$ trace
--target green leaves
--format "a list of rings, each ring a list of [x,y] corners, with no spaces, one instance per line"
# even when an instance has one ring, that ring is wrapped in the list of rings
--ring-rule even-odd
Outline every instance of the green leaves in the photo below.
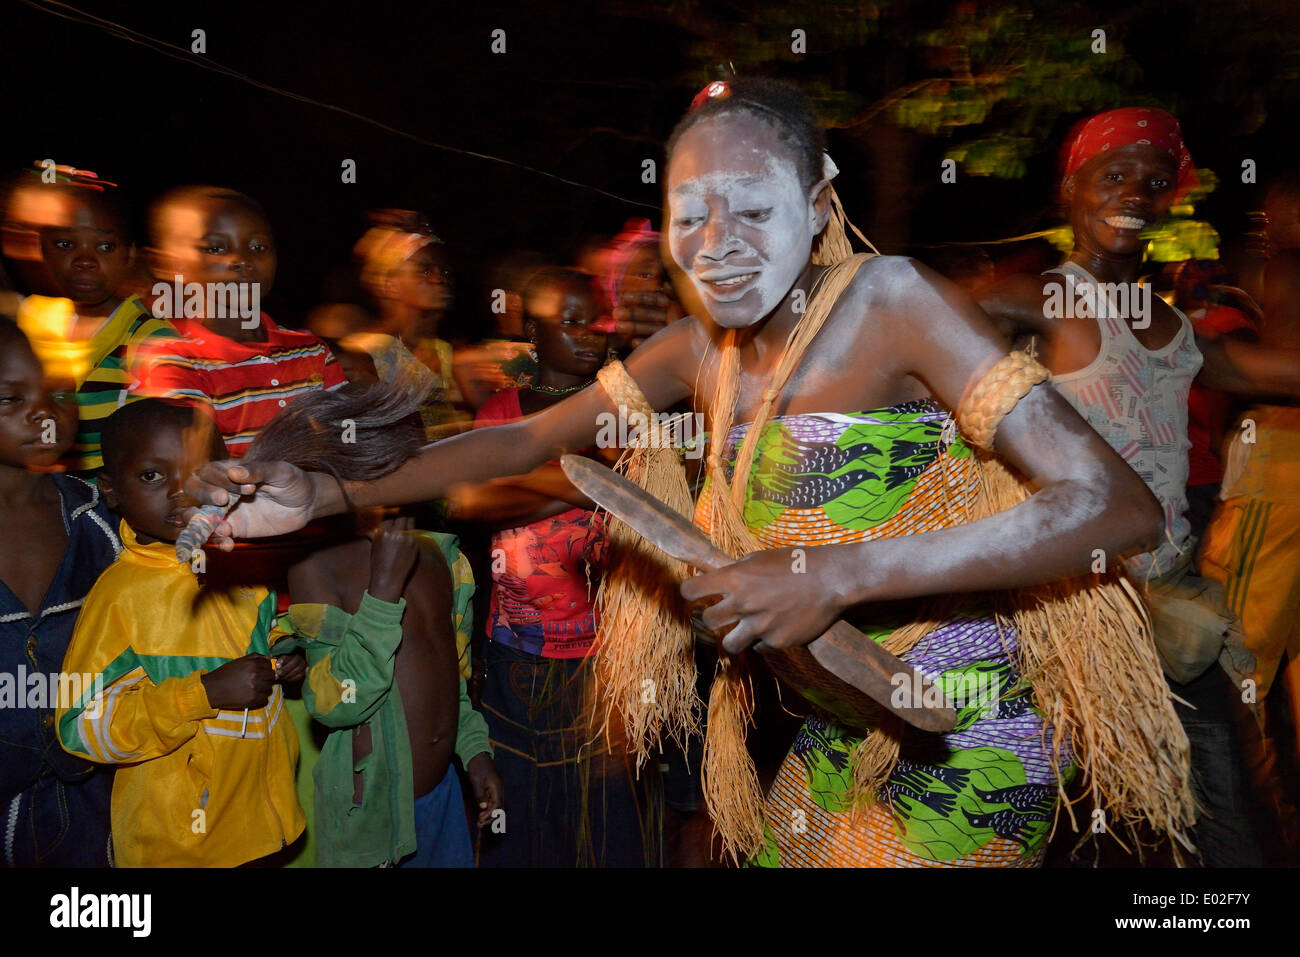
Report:
[[[1020,179],[1026,172],[1025,158],[1034,152],[1034,142],[1027,137],[997,135],[974,140],[948,150],[946,156],[955,160],[966,174],[978,176],[990,176],[1005,179]]]

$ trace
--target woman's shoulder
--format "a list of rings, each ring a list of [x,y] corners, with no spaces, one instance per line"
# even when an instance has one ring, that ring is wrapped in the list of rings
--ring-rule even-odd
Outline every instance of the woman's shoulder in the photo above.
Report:
[[[824,275],[817,280],[818,286],[835,294],[835,312],[837,322],[851,321],[860,325],[868,325],[878,332],[882,323],[888,323],[891,316],[901,316],[912,311],[912,307],[922,298],[942,295],[946,280],[914,258],[900,255],[874,255],[863,259],[847,282],[836,293],[833,289],[841,284],[832,277]]]
[[[678,374],[695,374],[700,359],[708,353],[711,347],[716,348],[724,331],[709,320],[690,314],[663,327],[635,348],[627,358],[629,369],[645,364],[663,370],[672,369]]]
[[[845,289],[845,293],[854,299],[870,304],[883,305],[908,298],[923,290],[937,290],[944,281],[941,276],[913,257],[898,255],[875,255],[865,258],[859,265]]]
[[[640,348],[653,343],[657,345],[674,344],[682,345],[693,344],[701,344],[709,339],[716,328],[711,321],[706,320],[695,314],[688,314],[682,318],[668,324],[646,339]]]
[[[886,277],[905,281],[909,277],[918,277],[923,273],[936,274],[915,257],[903,255],[875,254],[863,254],[864,258],[855,279],[864,276]]]

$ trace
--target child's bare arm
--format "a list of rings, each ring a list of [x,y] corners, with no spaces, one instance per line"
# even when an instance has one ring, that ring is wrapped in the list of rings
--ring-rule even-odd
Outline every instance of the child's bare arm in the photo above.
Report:
[[[311,635],[308,650],[309,665],[303,685],[303,700],[312,716],[328,727],[349,727],[363,723],[381,706],[393,683],[396,653],[403,636],[402,622],[407,606],[400,593],[419,553],[407,530],[393,522],[386,522],[373,539],[370,549],[369,571],[359,562],[348,566],[348,570],[361,576],[360,581],[339,581],[337,568],[321,553],[295,565],[289,572],[289,586],[297,604],[323,604],[333,606],[318,634]]]
[[[369,587],[370,594],[382,601],[394,603],[401,599],[407,583],[415,568],[421,552],[419,541],[413,534],[415,521],[407,516],[384,522],[372,541]]]

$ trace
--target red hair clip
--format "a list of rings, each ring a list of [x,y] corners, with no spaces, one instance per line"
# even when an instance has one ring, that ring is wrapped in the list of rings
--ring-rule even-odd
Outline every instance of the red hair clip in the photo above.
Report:
[[[717,80],[709,83],[693,98],[688,112],[693,112],[710,100],[725,98],[731,95],[730,85],[725,81]]]

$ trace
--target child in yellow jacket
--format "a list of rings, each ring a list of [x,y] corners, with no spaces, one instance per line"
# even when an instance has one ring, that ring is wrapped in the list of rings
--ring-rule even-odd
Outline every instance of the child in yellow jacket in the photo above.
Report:
[[[193,467],[225,454],[214,431],[190,410],[147,399],[114,412],[103,431],[104,467],[99,483],[108,504],[122,515],[122,554],[100,577],[85,600],[64,663],[65,672],[97,676],[78,701],[58,708],[58,731],[64,750],[97,762],[118,765],[111,805],[113,845],[118,866],[236,866],[276,852],[301,835],[306,822],[293,783],[299,747],[279,683],[301,679],[306,667],[301,654],[271,661],[267,639],[275,617],[276,595],[261,587],[203,586],[189,565],[177,562],[173,544],[183,525],[183,484]]]

